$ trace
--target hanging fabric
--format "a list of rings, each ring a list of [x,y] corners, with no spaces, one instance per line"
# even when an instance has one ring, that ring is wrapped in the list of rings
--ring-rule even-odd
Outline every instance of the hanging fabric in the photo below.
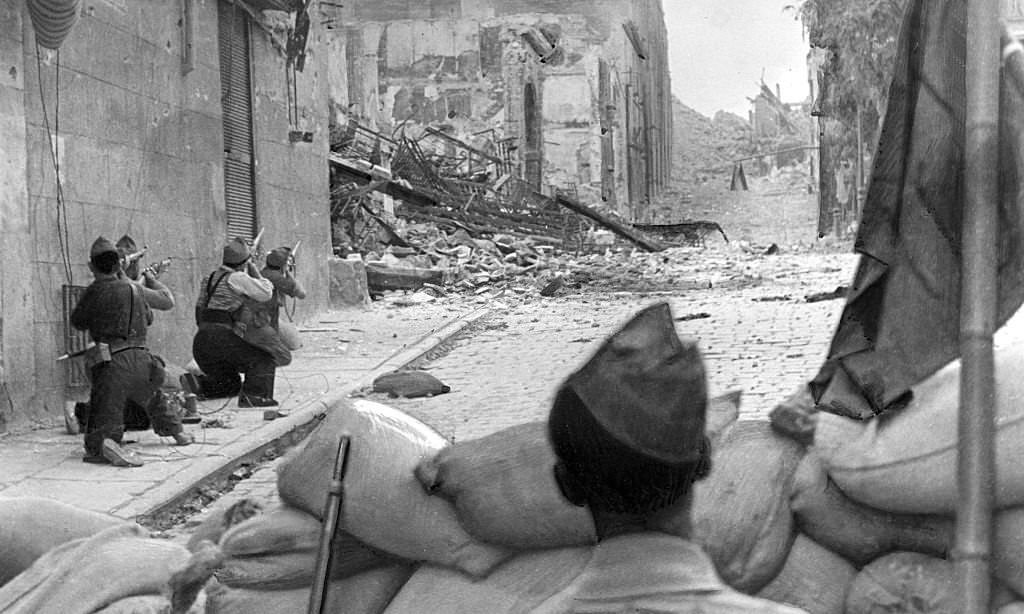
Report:
[[[36,41],[40,46],[54,50],[59,49],[62,44],[79,18],[81,4],[81,0],[26,0],[36,37]]]

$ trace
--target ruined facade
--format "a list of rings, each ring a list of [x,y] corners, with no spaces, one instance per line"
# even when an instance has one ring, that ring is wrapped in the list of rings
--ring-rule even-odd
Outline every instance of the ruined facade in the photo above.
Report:
[[[220,250],[228,236],[250,236],[264,226],[266,247],[303,243],[297,266],[311,297],[297,304],[297,319],[327,307],[327,259],[330,254],[325,67],[317,19],[309,36],[303,72],[286,72],[284,48],[287,27],[275,26],[269,0],[240,4],[218,0],[139,2],[132,0],[83,0],[79,19],[58,51],[39,47],[25,1],[0,3],[0,161],[0,243],[5,261],[0,273],[0,430],[61,416],[66,400],[82,400],[89,388],[59,356],[70,350],[66,313],[74,303],[67,293],[92,281],[87,265],[90,244],[99,234],[115,240],[126,232],[149,249],[145,263],[172,256],[172,266],[161,278],[175,293],[177,305],[171,312],[158,312],[149,335],[150,349],[177,365],[190,361],[194,306],[201,278],[220,263]]]
[[[511,148],[519,177],[545,192],[560,189],[578,193],[584,203],[603,203],[628,219],[644,221],[648,203],[669,180],[672,129],[666,32],[660,0],[360,0],[335,8],[329,88],[335,123],[356,121],[388,134],[410,134],[426,126],[441,129],[482,149]]]

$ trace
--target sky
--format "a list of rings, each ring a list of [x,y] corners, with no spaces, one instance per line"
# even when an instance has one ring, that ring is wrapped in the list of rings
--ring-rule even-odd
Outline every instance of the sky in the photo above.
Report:
[[[798,0],[662,0],[667,28],[672,91],[683,103],[710,118],[720,109],[747,118],[750,107],[748,99],[756,96],[762,78],[773,90],[778,83],[783,102],[800,102],[808,96],[809,89],[806,65],[807,43],[802,34],[801,24],[790,11],[784,12],[783,7],[788,4],[798,4]]]

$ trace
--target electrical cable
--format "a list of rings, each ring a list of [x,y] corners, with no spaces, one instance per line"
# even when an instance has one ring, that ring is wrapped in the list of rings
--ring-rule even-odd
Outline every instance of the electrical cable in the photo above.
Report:
[[[54,167],[57,199],[56,216],[58,241],[68,285],[73,285],[73,275],[70,258],[70,245],[66,204],[64,197],[60,173],[59,154],[59,113],[60,91],[60,51],[56,51],[55,115],[53,129],[51,129],[42,80],[42,70],[41,47],[37,40],[36,46],[37,80],[39,88],[41,108],[50,151],[51,162]]]

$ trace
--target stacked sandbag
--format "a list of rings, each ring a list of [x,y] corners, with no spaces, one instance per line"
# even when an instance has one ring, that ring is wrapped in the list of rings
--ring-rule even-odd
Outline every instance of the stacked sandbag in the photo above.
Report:
[[[263,505],[254,499],[248,498],[243,498],[228,504],[215,506],[198,525],[192,528],[186,547],[193,552],[202,542],[207,541],[217,544],[223,535],[229,528],[263,512]]]
[[[767,421],[739,421],[730,428],[713,451],[710,476],[694,484],[692,510],[688,516],[683,506],[678,512],[668,511],[654,526],[670,533],[686,536],[692,523],[692,539],[708,553],[722,579],[735,589],[752,594],[769,582],[782,568],[796,534],[789,502],[793,476],[803,453],[803,446],[773,432]]]
[[[455,444],[419,464],[415,474],[427,491],[452,502],[457,510],[459,521],[471,535],[481,540],[521,550],[591,544],[597,541],[592,517],[587,509],[570,503],[561,493],[554,477],[555,454],[548,439],[546,423],[538,421],[510,427],[484,437]]]
[[[285,505],[253,517],[228,529],[220,540],[220,548],[225,557],[223,563],[214,573],[219,582],[228,587],[267,590],[297,589],[310,586],[314,578],[321,533],[321,521],[311,514]],[[330,577],[336,579],[346,578],[374,568],[394,564],[396,560],[364,545],[347,533],[338,532],[332,541]]]
[[[166,540],[149,538],[145,530],[136,525],[119,525],[104,529],[87,538],[79,538],[59,545],[42,555],[26,570],[0,588],[0,610],[6,614],[91,614],[128,597],[144,595],[160,595],[167,591],[172,575],[189,564],[190,553],[183,547]]]
[[[0,586],[4,585],[13,578],[27,569],[41,556],[55,547],[70,541],[91,536],[110,527],[130,524],[126,521],[109,515],[74,507],[48,498],[0,498]]]
[[[891,410],[865,424],[824,413],[819,416],[815,437],[815,443],[831,477],[847,496],[859,502],[890,512],[951,515],[955,513],[959,497],[957,474],[958,419],[960,364],[958,359],[913,387],[911,400],[905,407]],[[996,415],[995,457],[997,465],[995,494],[997,509],[1024,504],[1024,448],[1018,444],[1024,439],[1024,379],[1016,374],[1024,361],[1024,344],[1006,344],[995,351]]]
[[[433,565],[422,565],[412,576],[393,599],[387,610],[387,614],[423,614],[428,613],[463,614],[506,614],[531,612],[551,597],[572,583],[583,571],[593,554],[593,547],[578,547],[530,551],[519,554],[504,563],[483,579],[470,578],[453,570]]]
[[[475,576],[484,575],[509,554],[505,550],[472,537],[460,523],[453,505],[443,498],[430,496],[414,476],[414,470],[421,461],[434,456],[449,444],[432,428],[400,411],[377,403],[343,398],[332,402],[325,418],[296,453],[284,460],[278,469],[278,493],[285,503],[319,517],[323,513],[341,434],[351,436],[339,530],[372,547],[410,561],[427,561],[456,568]]]
[[[843,614],[848,589],[858,570],[848,561],[801,533],[795,539],[781,570],[769,583],[757,592],[756,596],[801,608],[812,614]]]
[[[555,454],[548,438],[548,427],[546,421],[536,421],[507,428],[482,438],[457,443],[424,460],[416,467],[416,476],[427,492],[450,500],[455,505],[460,523],[474,536],[481,540],[519,550],[592,544],[597,540],[591,515],[586,509],[572,504],[562,496],[554,477]],[[709,400],[708,419],[708,434],[716,440],[737,419],[740,391],[731,391]]]
[[[937,614],[959,614],[961,602],[960,588],[953,563],[942,558],[911,552],[894,552],[879,558],[863,567],[851,583],[846,602],[846,614],[885,614],[893,612],[927,612]],[[1020,599],[997,580],[993,580],[990,590],[992,611],[998,611]]]
[[[335,614],[379,614],[385,610],[392,599],[412,573],[412,566],[405,564],[393,564],[370,570],[342,579],[331,580],[328,584],[323,603],[323,611]],[[295,614],[307,611],[311,590],[310,586],[284,590],[261,590],[254,588],[233,588],[222,585],[217,585],[208,591],[205,614]]]
[[[889,552],[896,551],[910,551],[941,557],[947,554],[953,543],[955,523],[951,517],[931,515],[896,514],[875,509],[849,499],[828,476],[821,460],[815,451],[811,450],[804,457],[795,474],[791,506],[801,532],[858,566],[862,566]]]

